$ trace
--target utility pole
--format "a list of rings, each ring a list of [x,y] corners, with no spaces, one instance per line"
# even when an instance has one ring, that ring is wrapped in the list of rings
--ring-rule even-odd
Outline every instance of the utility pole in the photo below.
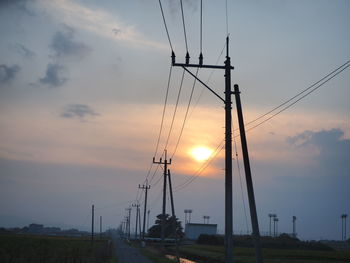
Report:
[[[153,157],[153,163],[161,165],[161,164],[164,165],[163,170],[163,200],[162,209],[161,228],[161,240],[162,246],[164,249],[165,230],[166,211],[166,190],[167,166],[171,164],[171,157],[168,163],[167,158],[167,150],[165,150],[165,159],[163,162],[161,157],[158,162],[155,161],[155,157]]]
[[[236,100],[236,105],[240,134],[241,142],[243,157],[245,171],[246,181],[250,211],[252,227],[255,247],[256,251],[256,256],[257,262],[263,262],[263,258],[261,246],[260,241],[260,237],[258,221],[254,192],[252,179],[250,165],[246,136],[245,131],[244,122],[241,103],[239,87],[236,83],[234,86],[234,93]]]
[[[294,216],[292,217],[293,227],[293,236],[295,239],[296,235],[296,218],[297,220],[296,216]]]
[[[232,196],[232,119],[231,115],[232,105],[231,95],[233,94],[231,87],[231,70],[233,69],[229,55],[229,38],[227,35],[226,40],[226,59],[223,66],[215,65],[204,65],[202,55],[199,59],[199,64],[189,64],[189,55],[186,55],[186,63],[175,63],[175,55],[172,51],[172,65],[181,67],[208,89],[225,104],[225,263],[233,263],[233,219]],[[239,94],[238,85],[235,85],[235,93],[237,110],[239,121],[241,140],[244,162],[246,177],[248,192],[248,197],[249,201],[255,247],[256,251],[256,263],[262,263],[263,261],[262,252],[260,244],[260,236],[257,218],[257,216],[252,181],[251,176],[248,152],[241,106]],[[186,68],[190,67],[197,68],[225,69],[225,100],[190,71]]]
[[[100,216],[100,239],[102,239],[102,216]]]
[[[93,245],[94,239],[94,205],[92,205],[92,215],[91,230],[91,242]]]
[[[343,214],[341,215],[342,223],[342,240],[345,241],[346,241],[347,228],[346,225],[347,218],[347,214]]]
[[[269,218],[269,235],[272,236],[271,227],[272,217],[274,217],[274,214],[270,214],[272,213],[268,214]]]
[[[127,224],[127,234],[129,240],[130,238],[130,227],[131,211],[131,207],[127,208],[126,209],[127,213],[128,211]]]
[[[147,195],[149,188],[150,190],[150,185],[148,185],[148,181],[146,178],[146,185],[145,185],[140,186],[139,184],[139,189],[145,190],[145,194],[144,209],[143,223],[142,240],[144,240],[145,236],[145,229],[146,217],[147,201]]]
[[[137,234],[138,236],[137,232],[138,228],[139,212],[139,208],[140,204],[138,203],[134,204],[131,204],[133,205],[131,206],[136,208],[136,218],[135,233],[135,241],[137,238]]]

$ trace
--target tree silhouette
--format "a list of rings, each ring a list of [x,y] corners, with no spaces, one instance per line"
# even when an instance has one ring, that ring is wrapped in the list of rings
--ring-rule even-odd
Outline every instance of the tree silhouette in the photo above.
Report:
[[[167,214],[165,214],[165,238],[182,238],[184,236],[183,229],[181,225],[181,223],[178,219],[178,218],[170,216]],[[162,214],[158,214],[156,221],[155,219],[155,223],[148,231],[148,236],[151,237],[156,237],[161,238],[161,234]],[[175,235],[175,228],[176,230],[177,237]]]

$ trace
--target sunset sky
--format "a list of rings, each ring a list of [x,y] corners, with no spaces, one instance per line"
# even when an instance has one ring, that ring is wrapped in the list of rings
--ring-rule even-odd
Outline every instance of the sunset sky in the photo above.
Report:
[[[103,215],[105,227],[117,227],[126,215],[125,209],[137,199],[144,200],[137,186],[144,183],[153,158],[159,159],[165,147],[174,111],[183,69],[173,67],[164,122],[158,149],[155,153],[161,123],[171,58],[171,52],[164,26],[158,0],[0,0],[0,227],[24,226],[34,222],[66,228],[90,229],[91,204],[95,204],[97,216]],[[290,233],[292,229],[292,216],[297,216],[297,232],[301,239],[341,239],[341,214],[350,214],[350,71],[349,67],[317,90],[274,118],[248,132],[247,136],[261,233],[268,232],[269,212],[279,216],[279,231]],[[240,85],[245,121],[249,122],[297,94],[350,59],[350,1],[344,0],[228,0],[228,32],[226,26],[226,1],[203,0],[203,57],[206,64],[223,64],[226,33],[230,34],[230,54],[233,67],[232,82]],[[167,149],[172,159],[171,169],[177,217],[184,221],[183,209],[193,209],[192,222],[203,222],[203,215],[210,215],[210,223],[217,223],[220,233],[224,231],[224,151],[219,152],[208,165],[205,155],[221,149],[224,136],[224,111],[222,102],[198,83],[195,87],[186,123],[177,150],[174,154],[193,84],[193,78],[186,73]],[[240,171],[234,159],[234,231],[238,233],[251,229],[239,138],[235,130]],[[171,41],[178,61],[183,63],[186,51],[179,0],[162,0]],[[183,0],[189,52],[193,63],[197,63],[200,49],[200,0]],[[161,170],[153,164],[149,177],[151,188],[149,193],[150,225],[161,211]],[[223,97],[224,71],[201,69],[198,76]],[[204,147],[203,156],[193,155],[195,147]],[[236,114],[233,110],[233,128],[237,129]]]

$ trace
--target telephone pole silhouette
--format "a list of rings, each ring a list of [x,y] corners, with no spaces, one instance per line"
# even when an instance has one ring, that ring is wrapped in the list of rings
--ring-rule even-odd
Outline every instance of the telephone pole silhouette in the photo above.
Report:
[[[135,239],[137,239],[137,235],[138,235],[137,231],[138,229],[139,213],[139,208],[140,204],[138,203],[134,204],[131,204],[133,205],[131,206],[136,208],[136,218],[135,233]]]
[[[231,114],[232,108],[232,103],[231,94],[235,95],[238,119],[244,163],[248,196],[253,233],[254,242],[256,253],[256,263],[262,263],[263,261],[262,251],[260,243],[260,236],[256,208],[249,159],[247,144],[245,133],[244,123],[238,85],[234,85],[234,93],[231,88],[231,70],[235,69],[231,65],[231,60],[229,54],[229,38],[227,35],[226,40],[226,59],[223,66],[215,65],[203,65],[203,56],[199,56],[199,64],[189,64],[190,57],[187,52],[185,63],[176,63],[175,58],[175,54],[172,50],[172,65],[181,67],[209,90],[225,104],[225,263],[233,263],[233,226],[232,175],[232,118]],[[225,97],[224,99],[189,70],[190,67],[197,68],[224,69],[225,71]]]
[[[347,228],[346,224],[347,218],[347,214],[343,214],[341,215],[342,225],[342,240],[345,241],[346,241]]]
[[[293,236],[295,239],[297,235],[296,232],[296,218],[297,220],[296,216],[294,216],[292,217],[293,227]]]
[[[92,214],[91,229],[91,242],[93,245],[94,239],[94,205],[92,205]]]
[[[168,169],[167,166],[171,164],[171,157],[168,163],[167,158],[167,150],[165,150],[165,159],[163,162],[161,157],[159,161],[155,161],[155,157],[153,157],[153,163],[155,164],[164,165],[163,170],[163,200],[162,209],[161,228],[161,243],[164,249],[165,230],[166,209],[166,191],[167,177],[167,173]]]
[[[150,190],[150,185],[148,185],[148,181],[146,178],[146,185],[145,185],[140,186],[139,184],[139,189],[145,190],[145,195],[144,208],[143,225],[142,236],[142,240],[144,240],[145,236],[145,229],[146,217],[147,201],[147,195],[149,188]]]
[[[102,239],[102,216],[100,216],[100,239]]]
[[[130,228],[131,212],[131,207],[127,208],[126,209],[127,213],[128,211],[127,222],[127,234],[129,240],[130,238]]]

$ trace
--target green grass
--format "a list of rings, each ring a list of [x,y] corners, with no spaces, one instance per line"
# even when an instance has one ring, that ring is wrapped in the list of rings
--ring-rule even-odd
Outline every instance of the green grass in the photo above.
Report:
[[[263,249],[264,258],[266,263],[314,263],[318,262],[329,263],[341,263],[350,262],[350,251],[318,251],[298,250],[276,249]],[[194,260],[197,259],[201,259],[205,262],[224,262],[224,246],[196,245],[180,246],[180,252],[181,256]],[[253,248],[245,248],[238,247],[234,249],[235,263],[255,263],[255,252]],[[170,250],[174,251],[173,246]]]
[[[112,247],[108,245],[108,239],[96,240],[95,239],[94,246],[92,246],[90,240],[86,238],[58,237],[39,236],[21,235],[0,235],[0,262],[31,263],[41,262],[50,263],[68,263],[83,262],[90,263],[108,262],[113,263],[117,262]]]

